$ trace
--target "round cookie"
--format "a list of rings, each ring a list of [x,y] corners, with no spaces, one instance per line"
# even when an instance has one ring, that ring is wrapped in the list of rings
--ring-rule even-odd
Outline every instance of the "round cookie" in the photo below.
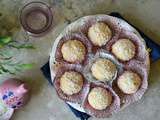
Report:
[[[88,32],[88,36],[90,40],[91,40],[94,45],[98,46],[102,46],[106,44],[111,38],[112,37],[112,33],[110,29],[107,24],[106,24],[102,22],[99,22],[94,24],[89,28]]]
[[[137,91],[139,88],[141,84],[141,79],[139,75],[138,74],[131,71],[125,71],[118,79],[118,83],[117,81],[118,86],[121,90],[122,92],[128,94],[132,94],[136,92],[137,92]]]
[[[115,56],[121,60],[126,61],[130,60],[131,59],[135,56],[136,50],[136,48],[134,44],[131,40],[127,39],[120,39],[112,45],[112,52]]]
[[[81,74],[77,72],[71,71],[67,71],[69,72],[66,72],[61,76],[60,81],[60,87],[63,92],[68,95],[72,95],[77,93],[80,92],[81,88],[82,90],[83,84],[83,78]]]
[[[99,110],[103,110],[104,109],[110,105],[112,101],[112,97],[110,93],[105,89],[100,87],[97,87],[93,88],[90,92],[88,96],[88,101],[91,106],[95,109]]]
[[[115,75],[117,71],[116,65],[111,61],[108,59],[102,58],[100,58],[96,60],[95,63],[94,62],[91,68],[92,75],[98,80],[103,81],[108,81],[112,80]]]
[[[69,62],[75,62],[77,61],[82,62],[84,60],[86,52],[86,49],[82,42],[77,40],[69,40],[63,44],[61,50],[62,55],[64,59],[65,60]]]

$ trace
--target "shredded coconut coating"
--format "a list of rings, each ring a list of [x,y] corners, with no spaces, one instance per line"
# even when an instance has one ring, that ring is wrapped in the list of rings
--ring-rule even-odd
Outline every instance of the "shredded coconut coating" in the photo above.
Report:
[[[92,74],[97,80],[104,81],[108,81],[112,80],[116,73],[117,69],[115,64],[111,61],[107,59],[103,58],[100,58],[96,60],[94,64],[93,64],[91,68]]]
[[[90,105],[94,108],[98,110],[102,110],[109,106],[110,105],[112,101],[112,97],[110,93],[105,89],[100,87],[96,87],[92,89],[88,96],[88,101]]]
[[[134,43],[130,42],[132,41],[128,39],[119,39],[118,41],[113,44],[112,49],[112,53],[116,55],[115,56],[119,58],[120,60],[127,61],[131,59],[135,56],[136,49]]]
[[[101,46],[105,45],[111,38],[112,37],[112,33],[110,29],[107,24],[106,24],[102,22],[97,22],[99,23],[96,23],[89,28],[88,32],[88,36],[90,40],[91,40],[94,45]]]
[[[121,92],[123,92],[127,94],[132,94],[136,92],[139,88],[141,84],[141,79],[138,74],[130,71],[125,71],[118,79],[118,83],[117,83],[119,88],[123,91]]]
[[[65,60],[69,62],[73,62],[77,61],[82,62],[84,60],[86,52],[86,49],[82,42],[77,40],[69,40],[63,44],[61,49],[62,55],[64,59]]]
[[[81,74],[77,72],[71,71],[67,72],[66,72],[61,76],[60,81],[60,87],[64,93],[68,95],[72,95],[77,93],[80,92],[81,88],[82,90],[83,84],[83,78]]]

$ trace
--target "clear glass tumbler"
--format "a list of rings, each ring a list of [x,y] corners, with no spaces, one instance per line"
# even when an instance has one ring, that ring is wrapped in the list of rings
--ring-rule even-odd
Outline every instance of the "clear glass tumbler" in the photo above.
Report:
[[[51,7],[45,3],[41,2],[31,2],[27,4],[21,9],[20,14],[20,21],[23,28],[29,35],[34,36],[41,36],[47,33],[51,28],[53,24],[52,25],[53,21],[53,12]]]

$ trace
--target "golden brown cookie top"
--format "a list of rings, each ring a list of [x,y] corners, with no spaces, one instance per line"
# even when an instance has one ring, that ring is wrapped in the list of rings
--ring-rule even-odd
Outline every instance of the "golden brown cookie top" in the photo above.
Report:
[[[98,58],[93,64],[91,68],[92,75],[98,80],[101,81],[108,81],[112,80],[115,75],[117,70],[116,66],[111,60],[104,58]]]
[[[102,110],[109,106],[110,105],[112,101],[112,97],[110,93],[105,89],[100,87],[97,87],[93,88],[90,92],[88,96],[88,101],[90,105],[94,108],[98,110]]]
[[[94,45],[98,46],[102,46],[106,44],[111,38],[112,36],[112,32],[107,24],[106,24],[102,22],[98,22],[94,24],[89,28],[88,32],[88,36],[90,40],[91,40]]]
[[[136,73],[131,71],[125,71],[118,79],[118,83],[117,81],[118,86],[122,92],[128,94],[132,94],[136,92],[139,88],[141,84],[141,80],[140,76]]]
[[[86,52],[86,49],[82,42],[81,42],[77,40],[69,40],[67,41],[63,44],[61,49],[62,55],[64,59],[65,60],[69,62],[71,62],[80,61],[80,62],[84,60]]]
[[[119,40],[115,42],[112,46],[112,53],[119,59],[125,61],[127,61],[131,59],[135,56],[136,52],[136,48],[134,44],[131,40],[127,39],[119,39]]]
[[[77,72],[71,71],[67,71],[69,72],[66,72],[61,76],[60,81],[60,87],[64,93],[68,95],[72,95],[77,93],[82,89],[83,83],[83,78],[81,74]]]

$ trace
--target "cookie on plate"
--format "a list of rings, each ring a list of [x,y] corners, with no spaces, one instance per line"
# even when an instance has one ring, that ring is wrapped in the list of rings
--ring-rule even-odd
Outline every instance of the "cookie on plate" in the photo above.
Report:
[[[119,39],[119,40],[115,42],[112,46],[112,53],[119,59],[123,61],[127,61],[131,59],[135,56],[136,52],[136,48],[134,44],[131,40],[127,39]]]
[[[84,60],[86,52],[86,49],[82,42],[77,40],[69,40],[67,41],[63,44],[61,49],[62,55],[64,59],[65,60],[69,62],[73,62],[77,61],[82,62]]]
[[[117,81],[118,86],[122,91],[124,93],[128,94],[132,94],[136,92],[139,88],[141,84],[141,80],[140,76],[136,73],[131,71],[125,71],[118,79],[118,83]]]
[[[92,89],[88,95],[88,101],[91,106],[95,109],[99,110],[103,110],[104,109],[110,105],[112,101],[112,95],[105,89],[100,87],[96,87]]]
[[[94,45],[98,46],[102,46],[106,44],[111,38],[112,36],[112,32],[108,25],[102,22],[99,22],[94,24],[89,28],[88,32],[88,36],[90,40],[91,40]]]
[[[77,72],[73,71],[69,71],[65,72],[61,77],[60,80],[60,87],[64,93],[68,95],[72,95],[77,93],[80,92],[81,88],[82,90],[83,84],[83,78],[81,74]]]
[[[91,68],[92,75],[98,80],[101,81],[108,81],[112,80],[115,75],[117,70],[116,66],[111,60],[103,58],[100,58],[96,60],[93,64]]]

